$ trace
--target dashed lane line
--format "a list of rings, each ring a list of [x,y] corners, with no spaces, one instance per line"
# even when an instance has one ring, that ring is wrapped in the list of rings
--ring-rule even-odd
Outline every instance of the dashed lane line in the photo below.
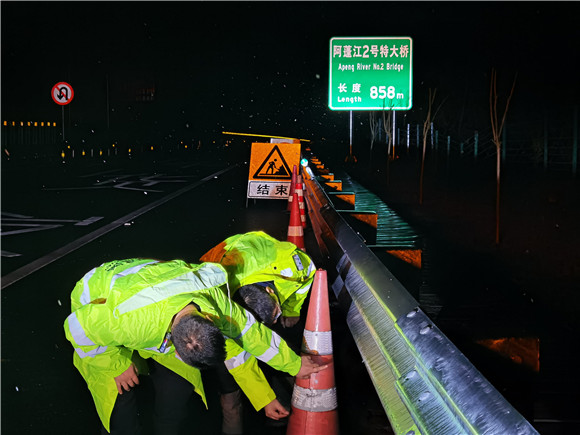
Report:
[[[130,213],[76,240],[2,277],[1,289],[3,290],[14,283],[75,250],[83,246],[145,213],[183,194],[216,177],[233,169],[243,163],[239,163],[224,169],[223,169],[172,193],[164,197]]]

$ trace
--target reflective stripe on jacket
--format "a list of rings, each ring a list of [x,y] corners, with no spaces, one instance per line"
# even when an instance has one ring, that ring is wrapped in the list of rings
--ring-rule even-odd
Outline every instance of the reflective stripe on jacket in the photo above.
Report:
[[[194,302],[216,325],[228,339],[226,347],[228,359],[245,351],[260,357],[272,353],[272,331],[257,322],[251,323],[247,312],[236,304],[230,302],[221,286],[226,285],[226,275],[222,266],[215,264],[192,265],[179,260],[164,262],[147,259],[129,259],[109,262],[87,273],[76,285],[71,295],[72,312],[65,321],[64,327],[66,336],[75,349],[73,362],[87,383],[93,397],[98,414],[106,429],[110,430],[110,418],[118,392],[114,379],[129,367],[133,351],[137,350],[145,358],[151,357],[188,380],[207,405],[199,370],[186,364],[176,356],[174,346],[168,346],[162,354],[159,350],[166,333],[170,328],[173,316],[188,304]],[[271,366],[295,375],[300,367],[300,359],[282,340],[277,353],[267,360]],[[251,363],[246,366],[242,365],[241,372],[253,370]]]
[[[229,287],[233,293],[241,286],[252,283],[274,281],[275,289],[281,304],[282,315],[288,317],[298,317],[303,303],[312,284],[316,269],[313,262],[309,256],[290,242],[280,241],[261,231],[256,231],[232,236],[213,248],[201,257],[201,261],[219,263],[227,270]]]

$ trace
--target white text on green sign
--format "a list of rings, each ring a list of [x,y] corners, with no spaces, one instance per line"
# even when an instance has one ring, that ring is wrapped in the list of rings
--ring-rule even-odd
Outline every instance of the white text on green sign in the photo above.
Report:
[[[333,110],[409,110],[412,106],[412,39],[408,37],[335,37],[330,40],[329,108]]]

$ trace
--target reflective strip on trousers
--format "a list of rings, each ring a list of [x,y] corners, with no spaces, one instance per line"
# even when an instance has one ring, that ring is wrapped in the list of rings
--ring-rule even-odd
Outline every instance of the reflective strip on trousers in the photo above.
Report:
[[[303,333],[302,351],[306,353],[320,355],[330,355],[333,353],[332,338],[332,331],[310,331],[305,329]]]
[[[296,385],[294,387],[292,398],[292,407],[309,412],[325,412],[335,410],[337,407],[337,400],[336,389],[335,387],[323,390],[319,390],[303,388]]]

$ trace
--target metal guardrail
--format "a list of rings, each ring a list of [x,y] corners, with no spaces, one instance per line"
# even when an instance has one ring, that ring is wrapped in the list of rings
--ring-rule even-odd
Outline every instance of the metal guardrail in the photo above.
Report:
[[[306,168],[304,195],[313,229],[322,253],[327,257],[329,282],[339,302],[348,304],[347,322],[380,399],[395,433],[408,435],[449,434],[537,434],[536,430],[494,387],[420,309],[418,303],[364,243],[356,233],[332,206],[327,194],[310,169]]]

